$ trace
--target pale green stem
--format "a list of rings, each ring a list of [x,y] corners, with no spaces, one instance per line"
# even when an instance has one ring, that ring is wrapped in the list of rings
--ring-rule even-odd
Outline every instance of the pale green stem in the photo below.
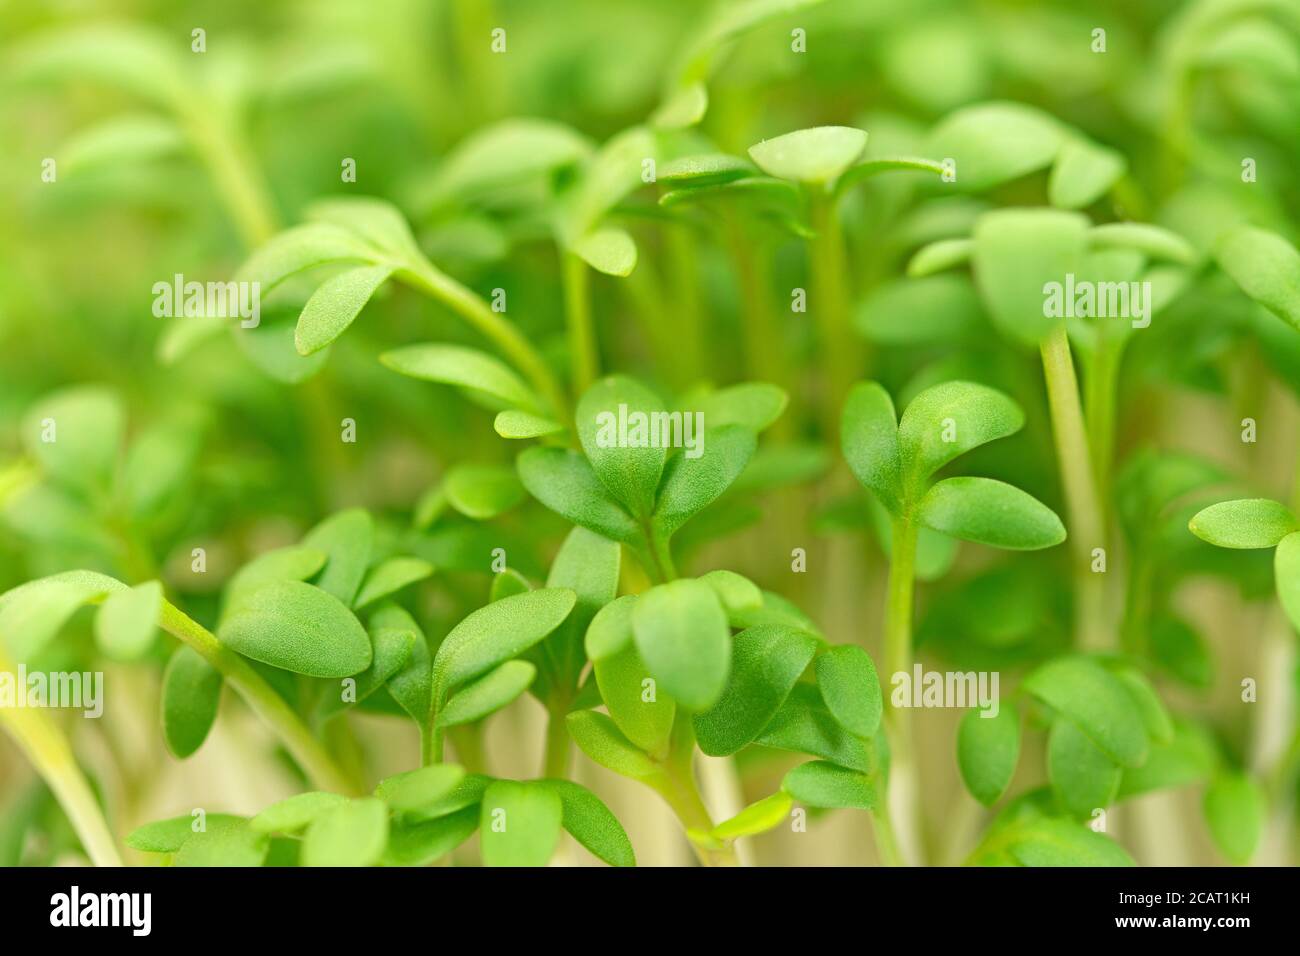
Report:
[[[552,407],[555,414],[563,421],[567,416],[567,400],[543,358],[515,327],[496,313],[473,291],[445,274],[423,264],[416,264],[400,271],[400,277],[450,308],[499,348],[512,363],[523,373],[530,383]]]
[[[810,262],[812,289],[808,306],[818,327],[824,375],[820,406],[824,440],[837,436],[841,406],[860,369],[862,348],[850,325],[850,308],[845,249],[833,195],[820,190],[810,192],[810,211],[815,237],[812,241]]]
[[[1085,386],[1087,407],[1085,421],[1097,495],[1103,509],[1108,498],[1115,440],[1117,388],[1123,345],[1113,341],[1104,331],[1099,334],[1095,353],[1089,368]]]
[[[889,867],[901,867],[906,865],[899,850],[886,797],[881,793],[877,806],[871,812],[871,816],[878,853],[882,865]]]
[[[1093,548],[1105,548],[1106,541],[1075,371],[1065,328],[1062,323],[1040,345],[1057,456],[1068,509],[1068,530],[1076,575],[1076,637],[1081,647],[1087,650],[1101,650],[1114,644],[1106,632],[1103,575],[1091,571]]]
[[[572,365],[573,388],[575,395],[581,396],[594,382],[599,373],[599,365],[591,307],[589,267],[578,255],[561,250],[562,280],[567,333]]]
[[[888,687],[898,673],[911,675],[913,654],[912,643],[912,627],[917,529],[907,516],[893,519],[885,623],[885,682]],[[888,799],[897,799],[899,804],[888,811],[903,829],[906,845],[920,853],[920,818],[915,776],[911,712],[909,707],[895,708],[891,704],[886,713],[891,735],[891,785]],[[894,831],[891,824],[888,836],[898,854],[897,844],[893,839]]]
[[[164,601],[159,626],[188,645],[214,667],[244,700],[257,716],[268,725],[315,784],[323,789],[348,795],[358,795],[365,789],[343,772],[325,748],[282,697],[239,655],[223,646],[214,635],[168,602]]]
[[[561,779],[567,776],[571,751],[570,740],[565,721],[567,706],[554,706],[548,708],[543,771],[543,777]]]
[[[21,707],[0,707],[0,722],[11,735],[53,793],[69,820],[94,866],[115,867],[123,865],[110,830],[91,788],[76,762],[68,740],[48,714],[38,709]],[[0,671],[13,672],[13,668],[6,658],[0,657]]]
[[[183,111],[182,117],[198,154],[207,165],[217,189],[234,220],[244,244],[249,248],[256,248],[270,239],[278,229],[268,187],[242,136],[220,124],[215,118],[217,107],[207,104],[198,108]]]

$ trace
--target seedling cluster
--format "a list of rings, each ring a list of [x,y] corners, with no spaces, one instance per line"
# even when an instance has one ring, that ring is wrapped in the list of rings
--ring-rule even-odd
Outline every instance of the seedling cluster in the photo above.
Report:
[[[1300,204],[1283,171],[1294,152],[1300,22],[1288,3],[1197,1],[1164,20],[1115,11],[1108,46],[1077,9],[866,8],[836,0],[607,4],[573,0],[561,18],[510,4],[396,5],[356,23],[295,8],[285,24],[91,23],[2,11],[3,121],[25,131],[0,168],[19,187],[0,231],[0,557],[0,674],[102,675],[104,720],[0,680],[0,862],[224,866],[364,866],[749,863],[1020,866],[1295,863],[1300,744],[1293,657],[1300,624]],[[209,290],[204,315],[149,305],[145,290],[183,288],[182,276]]]

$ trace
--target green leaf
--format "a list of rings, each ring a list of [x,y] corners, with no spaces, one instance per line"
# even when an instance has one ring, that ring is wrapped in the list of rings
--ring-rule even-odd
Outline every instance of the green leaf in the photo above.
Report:
[[[1066,530],[1052,510],[1024,491],[996,480],[974,477],[957,477],[942,480],[933,485],[917,506],[916,518],[928,527],[953,537],[1011,550],[1034,550],[1055,546],[1066,539]]]
[[[226,585],[226,603],[231,606],[237,605],[245,596],[266,584],[278,581],[303,581],[319,572],[327,560],[326,551],[302,546],[288,546],[263,553],[239,569]]]
[[[46,395],[27,412],[22,425],[22,439],[27,450],[50,476],[61,484],[80,489],[106,488],[117,462],[125,426],[125,415],[120,399],[109,389],[97,386],[75,386]]]
[[[125,839],[125,843],[130,848],[149,853],[176,853],[197,831],[195,827],[201,817],[185,815],[149,823],[135,829]],[[239,823],[244,818],[228,814],[210,813],[202,817],[204,827],[220,824]]]
[[[1242,289],[1245,293],[1296,328],[1300,330],[1300,251],[1275,233],[1242,224],[1231,229],[1221,236],[1215,246],[1215,256],[1220,266]]]
[[[1234,864],[1245,865],[1255,853],[1265,828],[1266,803],[1263,791],[1255,781],[1242,773],[1225,773],[1214,780],[1206,792],[1203,807],[1207,823],[1215,844],[1223,855]]]
[[[140,25],[100,23],[44,30],[18,46],[13,52],[12,69],[15,77],[26,80],[58,80],[65,83],[71,78],[81,78],[120,89],[167,109],[175,109],[193,94],[187,79],[181,49],[169,35]]]
[[[1196,249],[1183,237],[1166,229],[1149,224],[1129,222],[1119,222],[1095,226],[1089,232],[1089,246],[1095,250],[1116,249],[1136,251],[1149,258],[1166,260],[1183,265],[1192,265],[1199,259]]]
[[[1219,547],[1238,549],[1272,548],[1278,546],[1285,537],[1300,529],[1300,524],[1292,511],[1281,503],[1270,499],[1242,499],[1222,502],[1201,510],[1190,521],[1189,528],[1197,537]]]
[[[707,111],[708,101],[707,89],[701,81],[681,87],[668,96],[652,116],[650,122],[658,130],[675,130],[684,129],[698,124]]]
[[[364,628],[348,608],[334,596],[319,588],[298,581],[280,581],[264,585],[242,599],[239,605],[226,615],[217,632],[222,644],[247,657],[293,672],[318,677],[344,677],[359,673],[370,666],[372,654],[371,644]]]
[[[657,153],[656,137],[645,126],[633,126],[611,137],[584,166],[575,186],[565,194],[557,229],[562,245],[570,246],[580,237],[588,233],[601,218],[627,195],[642,185],[641,173],[643,161],[655,158]]]
[[[666,754],[676,712],[676,704],[672,697],[656,687],[651,700],[646,683],[651,674],[633,645],[629,643],[618,653],[594,661],[594,674],[602,700],[619,730],[637,747],[650,754],[661,757]]]
[[[604,274],[625,277],[631,274],[637,264],[637,248],[634,240],[625,230],[614,228],[602,228],[583,236],[573,244],[571,251],[594,269]]]
[[[662,776],[662,770],[649,756],[628,740],[609,717],[591,710],[571,712],[565,719],[570,735],[580,750],[596,763],[618,774],[642,781],[652,781]]]
[[[904,411],[897,431],[905,485],[909,492],[916,494],[933,473],[957,457],[976,447],[1013,434],[1023,427],[1024,416],[1019,406],[1006,395],[994,389],[971,382],[951,381],[930,387],[915,397]]]
[[[576,452],[563,449],[536,447],[525,450],[517,459],[517,468],[522,483],[530,494],[548,508],[570,521],[613,540],[628,543],[637,542],[642,536],[635,521],[605,488],[586,459]]]
[[[761,611],[763,604],[763,595],[761,590],[749,579],[728,570],[720,569],[703,574],[699,580],[709,585],[714,590],[727,614],[729,623],[734,627],[746,626],[738,623],[743,617]]]
[[[844,172],[834,186],[836,193],[841,194],[852,186],[866,179],[888,172],[922,172],[943,175],[946,171],[944,164],[934,160],[912,156],[879,156],[861,161]]]
[[[399,672],[392,676],[386,684],[387,691],[423,732],[429,720],[432,707],[432,657],[424,634],[410,614],[397,605],[390,604],[381,607],[371,615],[369,623],[373,629],[401,630],[413,636],[410,656]]]
[[[172,865],[179,867],[254,867],[262,865],[271,844],[268,837],[251,829],[247,820],[241,818],[219,817],[212,815],[207,818],[205,830],[192,834],[177,851]]]
[[[698,580],[683,579],[654,587],[640,595],[632,613],[633,633],[637,649],[659,686],[685,708],[697,712],[707,710],[719,700],[725,688],[731,657],[730,633],[725,613],[713,589]]]
[[[493,575],[492,583],[489,594],[489,602],[494,602],[504,598],[528,592],[533,589],[531,584],[524,576],[510,568],[505,569]]]
[[[1089,221],[1078,213],[1041,209],[1007,209],[987,213],[977,221],[974,232],[973,268],[977,286],[996,327],[1010,339],[1032,347],[1036,346],[1063,321],[1063,317],[1050,315],[1049,301],[1044,289],[1051,283],[1064,284],[1068,273],[1080,273],[1087,244]]]
[[[479,679],[468,684],[450,698],[438,715],[438,723],[442,726],[453,726],[477,721],[506,706],[518,697],[532,684],[537,672],[534,665],[525,661],[511,660],[500,665]]]
[[[209,733],[218,713],[223,679],[221,674],[188,646],[181,646],[173,653],[164,672],[161,696],[161,709],[164,738],[170,752],[179,759],[187,758],[200,748]]]
[[[1282,539],[1279,543],[1274,556],[1275,583],[1279,600],[1293,627],[1300,631],[1300,533],[1293,532]]]
[[[750,429],[737,425],[727,425],[705,431],[699,457],[691,457],[688,450],[676,455],[668,462],[653,513],[653,527],[661,540],[666,540],[693,516],[713,502],[731,486],[752,459],[756,446],[756,436]]]
[[[828,183],[836,179],[858,160],[866,148],[868,134],[860,129],[838,126],[825,126],[796,131],[761,142],[751,147],[748,152],[753,161],[766,173],[779,179],[812,184]]]
[[[1170,616],[1161,616],[1150,625],[1149,636],[1152,656],[1158,665],[1179,680],[1193,688],[1208,689],[1213,681],[1214,663],[1204,638],[1184,620]],[[1275,561],[1279,560],[1286,543],[1284,538],[1275,555]],[[1277,573],[1276,577],[1281,595],[1282,573]]]
[[[539,685],[535,690],[544,700],[558,692],[562,698],[577,688],[585,663],[584,638],[597,613],[614,600],[618,590],[623,550],[618,543],[578,526],[567,535],[553,562],[547,578],[547,587],[569,587],[577,593],[577,603],[573,612],[534,653],[541,669]]]
[[[302,846],[301,865],[312,867],[364,867],[377,863],[383,854],[388,841],[389,822],[387,805],[378,798],[362,798],[334,807],[316,816],[307,829]]]
[[[403,214],[392,203],[372,197],[348,196],[319,200],[307,208],[307,217],[312,220],[331,223],[345,229],[400,262],[422,261],[423,256],[411,233],[410,228]]]
[[[604,803],[584,786],[565,780],[547,779],[537,783],[554,791],[560,797],[562,808],[562,825],[575,839],[594,855],[611,866],[628,867],[636,865],[633,848],[622,825]]]
[[[354,608],[360,610],[396,593],[411,584],[427,578],[433,574],[435,569],[431,564],[420,559],[400,556],[385,561],[370,570],[363,581],[354,603]]]
[[[917,251],[909,261],[906,270],[906,275],[911,278],[922,278],[954,268],[967,262],[972,258],[975,247],[974,239],[942,239],[929,244]]]
[[[877,495],[890,511],[898,514],[904,493],[901,480],[902,462],[897,422],[892,400],[883,387],[873,381],[854,386],[847,399],[841,421],[841,445],[845,459],[857,480]]]
[[[452,629],[438,649],[433,666],[434,706],[440,710],[451,688],[488,671],[505,661],[515,657],[547,636],[568,616],[576,602],[576,593],[569,589],[547,588],[505,598],[471,613]]]
[[[1122,770],[1107,755],[1097,748],[1079,728],[1068,720],[1058,719],[1053,724],[1048,738],[1047,759],[1048,775],[1065,808],[1076,817],[1090,819],[1096,809],[1105,810],[1115,798],[1120,785]]]
[[[869,810],[876,806],[877,795],[871,778],[864,774],[824,761],[812,761],[798,766],[787,773],[781,788],[795,800],[813,807],[858,809]]]
[[[1173,738],[1174,730],[1173,721],[1153,686],[1142,673],[1132,667],[1123,666],[1115,669],[1114,674],[1123,683],[1141,714],[1149,736],[1153,743],[1167,743]]]
[[[793,806],[793,799],[784,789],[746,807],[733,817],[718,824],[710,832],[711,836],[719,840],[732,840],[765,832],[782,824],[788,817]]]
[[[339,226],[321,223],[312,223],[289,229],[278,234],[257,250],[235,273],[235,282],[257,283],[261,295],[265,296],[285,280],[306,270],[329,264],[360,262],[376,263],[379,257],[376,251]]]
[[[1009,702],[1003,701],[994,716],[986,716],[988,712],[972,709],[963,716],[958,729],[957,756],[960,773],[969,792],[984,806],[991,806],[1005,793],[1015,773],[1020,750],[1020,727],[1018,712]]]
[[[1153,743],[1147,760],[1139,767],[1124,770],[1118,797],[1124,798],[1156,790],[1178,788],[1200,783],[1208,779],[1218,766],[1219,758],[1216,743],[1206,732],[1186,721],[1176,723],[1173,740],[1165,744]]]
[[[29,659],[53,638],[68,620],[85,602],[84,594],[73,586],[43,579],[36,588],[26,587],[21,594],[10,592],[14,596],[0,607],[0,635],[7,643],[10,653],[20,662]]]
[[[622,652],[633,641],[632,624],[632,611],[637,600],[636,595],[625,595],[614,600],[600,609],[591,621],[585,636],[585,650],[589,659],[596,662],[612,657]]]
[[[517,409],[508,409],[498,413],[494,421],[494,429],[501,437],[509,439],[520,439],[537,438],[557,434],[564,431],[563,425],[550,419]]]
[[[706,393],[692,403],[695,409],[701,412],[710,429],[727,425],[743,425],[758,434],[778,419],[787,407],[788,397],[784,390],[775,385],[759,382],[746,382]]]
[[[720,184],[754,176],[756,168],[742,158],[722,153],[706,153],[678,157],[662,164],[657,171],[657,181],[671,188],[692,188]]]
[[[816,680],[823,699],[835,719],[852,733],[865,738],[873,737],[879,729],[883,707],[882,694],[874,664],[865,650],[854,645],[840,645],[827,648],[816,659]]]
[[[131,661],[139,658],[149,650],[156,634],[162,603],[162,587],[159,581],[150,581],[126,591],[114,593],[105,600],[96,615],[94,627],[97,646],[106,655],[119,661]]]
[[[186,145],[184,134],[174,121],[166,117],[147,113],[114,116],[79,131],[61,146],[58,152],[59,172],[68,175],[97,167],[110,168],[118,164],[142,166],[154,161],[182,154]]]
[[[363,509],[355,508],[338,512],[321,522],[302,539],[302,546],[326,552],[327,564],[317,583],[318,587],[337,598],[345,605],[351,605],[361,584],[370,561],[373,537],[373,522],[369,513]]]
[[[299,318],[295,332],[295,348],[300,355],[310,355],[330,345],[348,328],[376,291],[393,273],[393,266],[379,265],[352,269],[332,277],[319,286],[307,302]]]
[[[437,171],[429,196],[430,204],[448,203],[485,194],[576,164],[591,154],[593,147],[587,138],[567,125],[543,119],[529,118],[511,118],[484,127],[463,140],[445,159]]]
[[[397,812],[424,812],[446,798],[466,777],[465,771],[460,766],[453,764],[436,764],[388,777],[381,781],[375,791],[375,796],[386,803],[388,807]]]
[[[476,801],[473,805],[434,819],[418,822],[397,821],[392,825],[388,843],[381,862],[390,866],[425,866],[450,852],[467,840],[479,826],[479,810]]]
[[[475,520],[489,520],[518,505],[523,499],[525,492],[514,470],[506,466],[462,464],[448,469],[443,482],[443,490],[449,504],[459,512]]]
[[[353,678],[341,679],[337,693],[323,693],[317,698],[315,716],[318,721],[323,721],[370,697],[407,666],[414,652],[417,635],[409,630],[371,627],[368,631],[372,645],[372,662],[369,668]],[[344,691],[349,689],[353,692],[345,695]]]
[[[492,783],[484,793],[480,811],[480,835],[482,858],[485,866],[538,867],[547,865],[557,846],[563,818],[563,801],[555,789],[538,782],[525,783],[499,780]]]
[[[654,506],[655,494],[667,455],[667,448],[659,439],[659,423],[669,421],[659,397],[634,380],[625,376],[610,376],[595,383],[582,395],[575,413],[577,431],[583,449],[596,475],[612,496],[635,517],[649,516]]]
[[[733,754],[757,738],[780,708],[817,651],[818,640],[800,631],[776,625],[760,625],[741,632],[733,639],[731,672],[722,695],[710,709],[693,717],[699,747],[706,755],[721,756]]]
[[[1082,657],[1063,657],[1051,661],[1032,672],[1023,683],[1023,689],[1041,700],[1078,726],[1093,744],[1114,761],[1125,767],[1139,767],[1147,755],[1149,741],[1141,713],[1123,683],[1092,660]]]
[[[466,775],[449,791],[441,797],[417,809],[405,811],[402,817],[406,820],[430,819],[456,813],[468,807],[475,807],[475,816],[477,821],[477,808],[487,787],[492,783],[492,778],[482,774],[471,773]]]
[[[453,345],[425,343],[405,347],[381,354],[380,362],[400,374],[417,379],[451,385],[464,390],[471,399],[493,410],[519,408],[531,414],[542,414],[541,401],[514,371],[497,358],[476,349]]]
[[[885,283],[873,290],[861,303],[855,313],[855,326],[869,340],[887,345],[946,344],[975,332],[982,325],[982,307],[971,283],[965,276],[937,275],[918,279],[901,279]]]
[[[1121,153],[1079,137],[1071,137],[1065,141],[1053,165],[1048,184],[1048,194],[1051,205],[1064,209],[1080,209],[1090,205],[1104,196],[1124,174],[1128,163]]]
[[[756,741],[762,745],[821,757],[836,764],[865,772],[872,768],[872,757],[864,740],[851,733],[838,723],[826,707],[816,687],[808,684],[796,684],[784,704]]]
[[[347,803],[347,798],[333,793],[314,791],[297,794],[277,802],[265,808],[250,821],[250,828],[257,832],[293,834],[305,828],[324,812]]]
[[[992,102],[962,108],[951,114],[933,130],[923,150],[926,155],[954,159],[956,163],[956,184],[965,191],[981,191],[1047,167],[1055,160],[1066,139],[1066,131],[1053,117],[1038,109],[1013,102]]]
[[[1135,865],[1125,850],[1113,841],[1083,825],[1070,820],[1043,817],[1032,821],[1017,832],[1009,852],[1020,865],[1030,867],[1106,867]]]

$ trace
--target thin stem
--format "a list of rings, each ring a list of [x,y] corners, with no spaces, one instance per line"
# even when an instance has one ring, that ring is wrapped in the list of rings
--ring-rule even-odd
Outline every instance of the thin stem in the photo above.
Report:
[[[470,289],[426,263],[418,263],[399,271],[399,277],[449,307],[499,348],[505,355],[525,376],[562,420],[568,417],[568,404],[558,383],[544,360],[527,339],[511,324],[496,313]]]
[[[825,377],[821,405],[824,438],[837,435],[840,408],[860,367],[862,348],[850,325],[850,308],[845,247],[833,195],[820,190],[811,192],[810,209],[815,237],[812,242],[810,266],[813,286],[809,305],[818,328]]]
[[[449,735],[459,763],[470,773],[487,773],[486,755],[483,744],[482,724],[469,724],[450,728]]]
[[[893,519],[885,623],[885,644],[886,682],[891,683],[895,674],[910,675],[912,670],[912,626],[917,528],[906,516]],[[886,712],[891,732],[891,769],[888,799],[892,805],[890,811],[899,822],[906,851],[899,854],[900,859],[920,859],[920,823],[913,748],[911,710],[906,707],[896,708],[892,706]]]
[[[687,385],[693,385],[706,375],[703,356],[704,312],[700,298],[701,281],[698,264],[698,254],[692,228],[683,224],[667,230],[665,240],[672,277],[673,303],[667,314],[672,317],[675,345],[674,361],[680,364],[680,375]]]
[[[1103,507],[1108,498],[1111,468],[1114,454],[1118,378],[1122,356],[1122,344],[1115,342],[1103,329],[1099,334],[1096,348],[1085,382],[1085,397],[1087,405],[1085,421],[1096,489],[1099,501]]]
[[[725,223],[728,240],[735,266],[741,305],[739,324],[744,337],[746,364],[750,377],[778,385],[789,394],[793,394],[793,384],[786,355],[783,332],[772,307],[770,282],[766,256],[756,249],[752,239],[734,216],[728,216]],[[792,420],[789,414],[780,417],[772,426],[773,437],[788,439],[792,432]]]
[[[159,624],[162,628],[188,645],[214,667],[276,735],[318,787],[347,795],[359,795],[365,788],[346,774],[283,698],[241,657],[220,644],[214,635],[168,602],[164,602]]]
[[[186,110],[182,116],[199,155],[207,165],[215,185],[234,221],[243,242],[249,248],[256,248],[270,239],[278,229],[269,189],[242,136],[228,131],[215,117],[216,107],[205,104],[192,110]]]
[[[38,709],[6,707],[0,709],[0,722],[14,739],[52,792],[67,816],[83,847],[94,865],[102,867],[118,867],[123,865],[111,832],[92,790],[76,762],[68,740],[48,714]],[[12,672],[14,667],[4,658],[0,656],[0,670]]]
[[[587,390],[599,374],[599,365],[591,307],[588,267],[580,257],[570,252],[561,251],[562,263],[562,279],[566,324],[572,367],[573,388],[575,395],[580,395]]]
[[[906,866],[899,849],[891,818],[887,801],[883,797],[871,812],[874,833],[878,852],[882,865],[889,867],[901,867]]]
[[[1076,584],[1076,626],[1079,643],[1086,650],[1097,650],[1112,644],[1106,631],[1103,578],[1091,570],[1093,549],[1106,547],[1102,514],[1094,478],[1075,371],[1064,325],[1059,325],[1040,345],[1057,456],[1066,498],[1069,521],[1069,534],[1075,566]]]
[[[548,707],[548,719],[546,731],[543,776],[547,778],[563,778],[567,776],[571,751],[570,740],[565,721],[566,707]]]
[[[713,829],[714,824],[703,802],[691,771],[688,765],[681,773],[670,768],[665,774],[663,785],[656,788],[688,832],[707,833]],[[702,866],[711,867],[734,867],[739,865],[734,849],[729,842],[716,847],[705,845],[688,836],[689,841]]]

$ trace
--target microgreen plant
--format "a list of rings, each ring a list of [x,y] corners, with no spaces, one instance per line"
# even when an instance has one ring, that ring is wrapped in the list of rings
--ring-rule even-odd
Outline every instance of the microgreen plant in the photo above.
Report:
[[[632,3],[559,0],[542,13],[523,3],[295,4],[268,17],[237,9],[192,25],[168,8],[113,22],[19,4],[0,9],[0,179],[0,863],[211,866],[450,866],[834,864],[1023,866],[1294,862],[1300,751],[1292,667],[1299,612],[1300,207],[1286,171],[1298,148],[1294,3],[1200,0],[1155,13],[1117,5],[1096,25],[1075,5],[862,5],[804,0]]]

